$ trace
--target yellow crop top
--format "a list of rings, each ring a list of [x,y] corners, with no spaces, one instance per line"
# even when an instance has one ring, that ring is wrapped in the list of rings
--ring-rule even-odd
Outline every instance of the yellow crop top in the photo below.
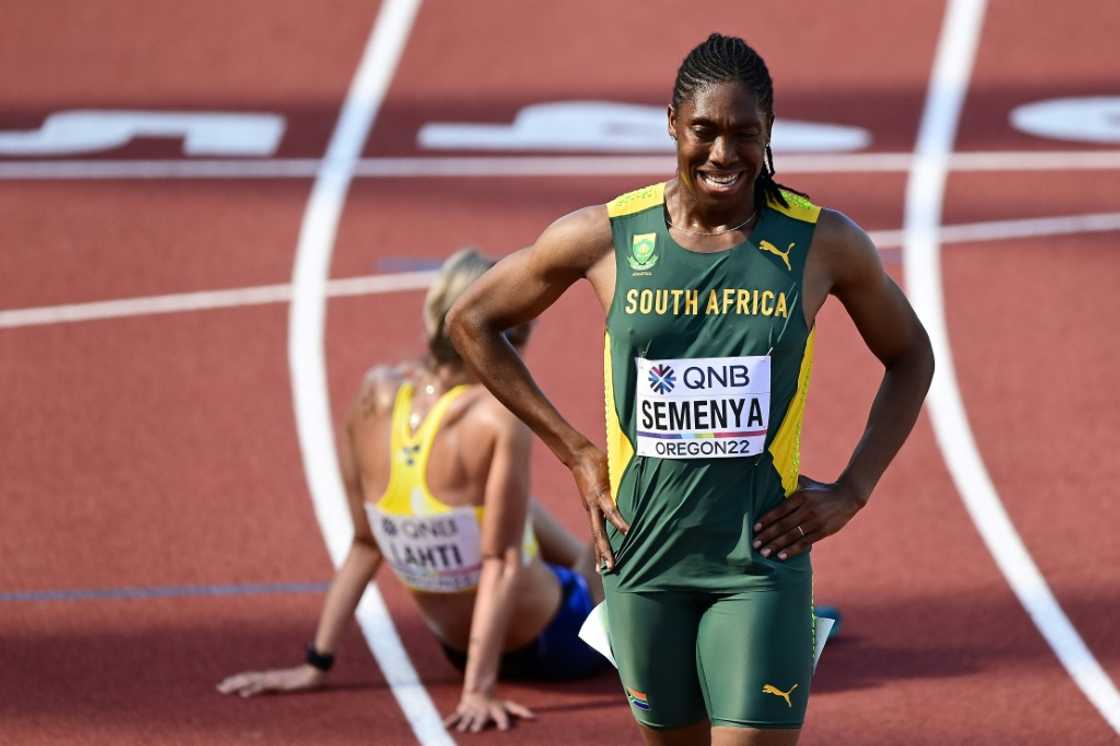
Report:
[[[484,506],[448,506],[433,496],[427,484],[426,472],[431,449],[441,421],[450,405],[467,390],[468,386],[458,386],[443,394],[417,429],[413,432],[410,421],[414,389],[407,381],[399,387],[394,404],[391,425],[391,462],[388,486],[379,501],[365,505],[370,525],[382,554],[402,583],[415,590],[442,593],[469,591],[478,587],[482,565],[481,530]],[[537,555],[538,547],[527,517],[522,546],[523,562],[528,563]]]

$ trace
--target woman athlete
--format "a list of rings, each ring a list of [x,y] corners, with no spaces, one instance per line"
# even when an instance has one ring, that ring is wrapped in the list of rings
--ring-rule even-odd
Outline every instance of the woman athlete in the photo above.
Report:
[[[933,359],[927,336],[903,294],[884,272],[877,251],[864,231],[847,218],[775,183],[770,144],[774,116],[772,82],[762,58],[741,39],[714,34],[690,52],[678,71],[668,116],[668,133],[676,142],[676,177],[572,213],[550,225],[533,245],[508,257],[467,292],[448,316],[453,342],[487,387],[531,427],[571,470],[588,510],[606,591],[609,638],[625,692],[647,744],[796,744],[804,717],[813,663],[810,545],[840,530],[867,502],[875,485],[913,426],[932,375]],[[829,294],[837,296],[885,370],[864,434],[836,482],[819,482],[799,474],[799,430],[812,363],[814,318]],[[546,399],[501,331],[536,317],[580,277],[589,280],[606,312],[605,373],[607,428],[606,454],[573,428]]]
[[[497,401],[462,364],[444,332],[444,315],[460,294],[495,263],[472,250],[463,250],[446,260],[427,296],[424,315],[430,353],[423,362],[371,369],[348,415],[340,459],[354,531],[353,543],[326,596],[317,631],[303,665],[279,670],[241,673],[219,683],[219,692],[242,695],[311,689],[324,684],[339,637],[365,589],[384,559],[412,594],[422,616],[453,664],[466,672],[461,700],[447,723],[463,730],[478,731],[492,721],[501,730],[509,728],[510,716],[533,717],[527,708],[496,696],[497,678],[571,679],[601,671],[606,661],[576,637],[581,623],[602,594],[593,549],[581,545],[529,499],[530,430]],[[518,349],[528,340],[528,324],[512,329],[507,338]]]

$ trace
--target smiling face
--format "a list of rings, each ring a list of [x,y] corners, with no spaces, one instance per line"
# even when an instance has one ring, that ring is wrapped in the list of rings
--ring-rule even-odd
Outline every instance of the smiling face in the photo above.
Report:
[[[669,109],[669,131],[676,141],[678,177],[681,185],[701,207],[718,210],[733,209],[736,205],[752,205],[754,184],[765,163],[765,149],[770,140],[773,116],[762,109],[753,91],[742,82],[723,82],[700,88],[692,97]]]

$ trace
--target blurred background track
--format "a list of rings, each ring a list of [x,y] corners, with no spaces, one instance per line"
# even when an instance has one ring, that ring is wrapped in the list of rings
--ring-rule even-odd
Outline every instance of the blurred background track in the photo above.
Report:
[[[216,681],[235,671],[297,662],[313,630],[331,566],[311,507],[297,440],[288,367],[288,303],[263,304],[30,326],[0,325],[0,661],[0,742],[24,744],[417,743],[355,625],[340,648],[336,683],[323,692],[242,702],[216,694]],[[458,158],[613,154],[423,149],[417,132],[430,122],[509,123],[530,104],[576,100],[665,106],[679,59],[712,30],[742,35],[762,52],[774,76],[778,117],[864,128],[870,153],[906,153],[913,149],[944,9],[941,3],[690,4],[538,3],[462,3],[433,0],[421,8],[362,157]],[[814,549],[817,601],[842,606],[845,632],[822,655],[802,744],[1113,744],[1118,736],[1079,692],[1006,585],[963,508],[924,415],[869,506],[845,531]],[[1114,682],[1119,680],[1120,547],[1110,529],[1120,523],[1120,462],[1102,457],[1120,447],[1115,371],[1120,367],[1117,233],[1102,232],[944,245],[942,251],[946,313],[961,392],[980,451],[1013,522],[1067,614]],[[370,3],[237,2],[114,3],[22,3],[9,9],[0,34],[1,132],[37,130],[52,113],[78,109],[277,114],[286,124],[277,149],[260,161],[322,156],[377,13]],[[0,311],[288,283],[311,184],[306,178],[0,180]],[[329,272],[336,280],[430,265],[466,243],[500,255],[526,244],[560,214],[671,175],[653,170],[645,175],[358,177],[349,190]],[[1014,107],[1050,98],[1115,95],[1114,38],[1120,11],[1113,3],[1025,4],[1006,0],[989,4],[956,143],[956,151],[1103,151],[1109,146],[1025,135],[1008,121]],[[806,474],[831,480],[843,466],[862,429],[880,370],[837,303],[823,309],[801,461]],[[1119,170],[950,173],[943,224],[1115,212]],[[330,405],[340,416],[368,366],[419,354],[421,291],[413,289],[330,299],[325,332]],[[601,438],[601,310],[581,285],[545,314],[527,354],[541,385],[578,428]],[[459,737],[461,743],[638,743],[637,733],[614,676],[568,686],[504,685],[503,691],[539,714],[512,734]],[[778,177],[877,232],[902,226],[906,171],[784,173],[777,154]],[[394,578],[383,572],[377,580],[405,648],[440,713],[453,710],[461,683]],[[0,166],[61,160],[190,162],[181,137],[143,137],[91,153],[0,155]],[[573,531],[586,532],[570,477],[540,446],[534,454],[534,491]],[[48,591],[147,588],[151,597],[46,599]],[[901,282],[898,250],[887,248],[883,259]]]

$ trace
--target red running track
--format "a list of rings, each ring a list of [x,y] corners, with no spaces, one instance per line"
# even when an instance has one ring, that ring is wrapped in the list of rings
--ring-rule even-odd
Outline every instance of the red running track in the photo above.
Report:
[[[297,440],[287,362],[286,303],[0,329],[1,474],[0,593],[324,581],[331,571],[307,493]],[[862,516],[815,550],[817,600],[843,606],[845,635],[826,650],[815,683],[803,744],[1106,744],[1118,737],[1074,685],[1009,589],[964,510],[924,417]],[[576,99],[664,105],[678,60],[715,23],[758,44],[774,74],[779,115],[869,129],[873,152],[907,152],[915,140],[943,10],[939,3],[751,6],[702,3],[682,17],[669,3],[633,8],[589,2],[501,5],[431,2],[422,7],[364,152],[365,157],[488,155],[419,150],[416,130],[429,121],[509,122],[527,104]],[[1110,486],[1116,484],[1120,412],[1112,381],[1120,359],[1115,333],[1115,232],[948,245],[943,250],[945,305],[961,391],[979,447],[1014,524],[1074,625],[1114,682],[1120,677],[1120,637],[1115,632],[1120,546],[1106,530],[1120,519]],[[231,671],[297,660],[322,600],[317,592],[170,598],[0,601],[0,741],[7,743],[417,743],[356,627],[342,645],[336,686],[324,692],[243,702],[217,696],[212,685]],[[315,158],[323,153],[376,14],[366,3],[336,2],[324,13],[303,3],[207,2],[165,8],[121,0],[98,7],[72,2],[19,6],[8,14],[0,58],[5,94],[0,130],[35,129],[50,112],[79,108],[274,111],[288,120],[277,158]],[[288,282],[311,181],[300,179],[46,181],[0,180],[2,309],[15,309]],[[332,259],[332,278],[370,274],[394,257],[437,260],[467,242],[499,254],[526,244],[554,217],[664,176],[362,178],[350,189]],[[959,151],[1100,149],[1023,135],[1007,124],[1013,106],[1054,96],[1114,93],[1107,63],[1119,14],[1101,1],[1030,9],[1005,1],[989,5],[957,143]],[[839,306],[824,309],[803,450],[806,472],[822,479],[838,473],[861,430],[879,372]],[[953,172],[946,193],[946,224],[1115,211],[1120,172]],[[601,316],[586,288],[577,288],[545,315],[527,357],[544,388],[580,429],[601,433]],[[326,325],[329,393],[337,417],[367,366],[418,352],[420,293],[412,291],[331,300]],[[462,743],[638,743],[637,733],[613,677],[576,685],[503,687],[540,716],[511,735],[462,736]],[[794,173],[783,178],[874,231],[901,226],[905,172]],[[410,657],[439,712],[453,709],[460,684],[394,579],[377,580]],[[543,449],[536,449],[534,491],[575,531],[585,530],[569,478]],[[87,158],[110,161],[186,160],[176,139],[143,138]],[[897,252],[884,254],[898,278]]]

